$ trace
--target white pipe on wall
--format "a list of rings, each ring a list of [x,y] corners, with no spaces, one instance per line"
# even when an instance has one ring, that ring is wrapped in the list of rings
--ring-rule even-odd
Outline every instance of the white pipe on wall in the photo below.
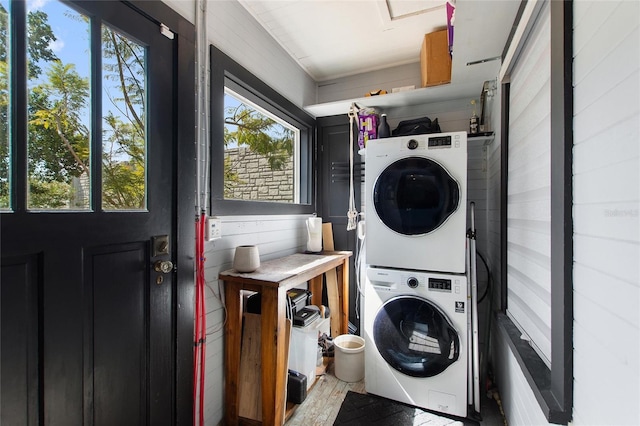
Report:
[[[208,141],[209,131],[209,107],[208,74],[208,58],[207,17],[206,0],[199,0],[196,4],[196,32],[197,38],[196,43],[197,55],[196,78],[197,95],[198,103],[196,108],[197,118],[197,190],[197,213],[207,212],[209,187],[208,183],[209,173],[209,145]]]

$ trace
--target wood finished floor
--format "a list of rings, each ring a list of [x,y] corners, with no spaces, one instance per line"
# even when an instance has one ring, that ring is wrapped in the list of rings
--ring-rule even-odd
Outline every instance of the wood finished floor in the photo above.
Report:
[[[364,381],[349,383],[343,382],[335,377],[333,369],[333,363],[330,363],[325,374],[319,377],[312,389],[310,389],[304,402],[298,406],[286,422],[286,426],[329,426],[333,424],[348,390],[361,393],[366,393]],[[485,397],[481,402],[482,419],[481,426],[506,426],[497,404],[494,400]]]

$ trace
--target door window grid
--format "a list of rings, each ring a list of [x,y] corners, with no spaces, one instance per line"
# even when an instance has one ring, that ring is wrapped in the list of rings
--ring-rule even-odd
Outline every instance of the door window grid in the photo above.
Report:
[[[101,77],[92,80],[91,19],[58,0],[16,8],[17,18],[24,22],[24,43],[10,43],[10,39],[20,33],[18,28],[11,28],[11,1],[0,0],[0,211],[15,210],[12,200],[32,211],[65,211],[72,212],[97,210],[146,211],[147,196],[146,137],[146,48],[113,29],[103,25],[99,35],[96,31],[92,36],[101,38],[101,55],[102,69],[93,68]],[[26,133],[11,131],[12,98],[19,97],[24,89],[26,106],[17,113],[18,117],[24,116]],[[93,148],[98,141],[91,132],[98,128],[102,129],[102,167],[92,164]],[[15,200],[11,195],[12,185],[19,184],[23,179],[27,190]],[[18,152],[26,149],[26,170],[16,166]],[[102,194],[96,198],[90,194],[97,179],[101,179]],[[96,115],[91,107],[102,109],[102,123],[97,126],[92,120]],[[18,66],[23,57],[27,72],[13,73],[13,66]],[[97,93],[91,86],[91,81],[100,81],[101,92]],[[10,52],[11,45],[19,47],[20,52]],[[101,202],[101,206],[91,206],[92,199]],[[16,182],[11,181],[12,173],[18,173]],[[92,100],[92,93],[100,98]]]

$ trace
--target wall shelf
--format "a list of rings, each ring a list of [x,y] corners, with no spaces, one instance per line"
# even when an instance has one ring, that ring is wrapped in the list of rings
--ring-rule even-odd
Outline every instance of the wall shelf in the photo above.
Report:
[[[467,138],[468,144],[478,144],[482,143],[482,145],[486,146],[491,144],[493,141],[495,137],[495,133],[493,132],[487,132],[480,134],[476,135],[472,135],[468,134]]]
[[[352,103],[354,102],[360,107],[366,107],[375,108],[381,112],[389,108],[416,105],[427,103],[440,102],[455,99],[463,99],[477,97],[485,80],[479,79],[483,81],[469,80],[459,83],[454,82],[437,86],[416,89],[383,95],[342,100],[306,106],[303,109],[316,118],[319,117],[346,114],[348,113]]]

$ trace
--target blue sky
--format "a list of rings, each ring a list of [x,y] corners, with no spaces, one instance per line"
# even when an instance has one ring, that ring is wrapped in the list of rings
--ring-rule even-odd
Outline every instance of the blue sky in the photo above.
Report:
[[[40,10],[48,14],[48,21],[57,39],[49,46],[55,54],[61,59],[63,63],[71,63],[75,64],[77,72],[84,77],[89,77],[90,64],[88,23],[78,20],[73,19],[68,16],[70,12],[77,16],[78,13],[58,1],[46,0],[28,0],[27,5],[27,11]]]

